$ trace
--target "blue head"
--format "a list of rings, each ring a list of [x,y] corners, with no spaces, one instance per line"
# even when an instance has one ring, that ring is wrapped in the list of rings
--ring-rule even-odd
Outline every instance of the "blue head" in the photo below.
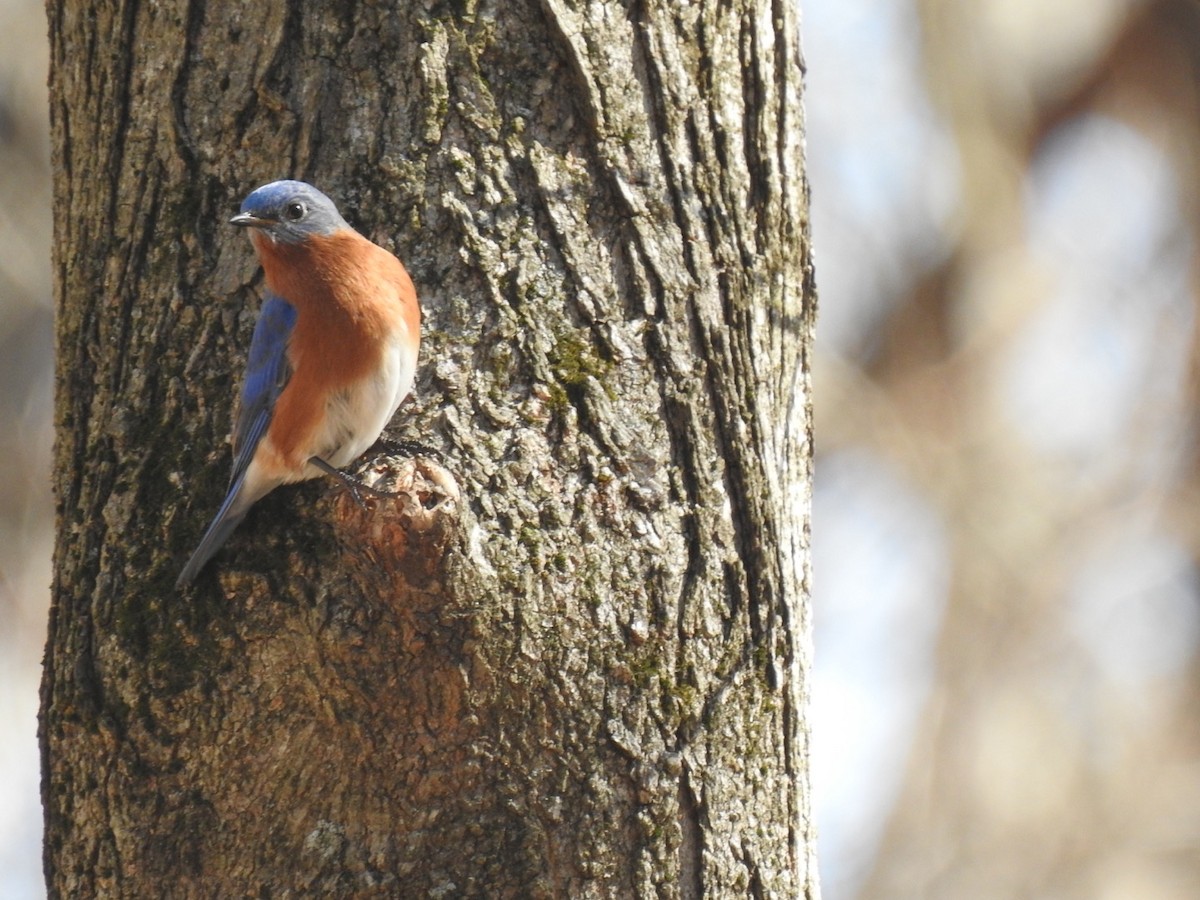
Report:
[[[298,243],[315,235],[325,236],[349,227],[331,200],[324,194],[307,183],[282,179],[260,187],[247,196],[243,202],[239,213],[230,220],[231,224],[258,229],[273,241],[281,243]]]

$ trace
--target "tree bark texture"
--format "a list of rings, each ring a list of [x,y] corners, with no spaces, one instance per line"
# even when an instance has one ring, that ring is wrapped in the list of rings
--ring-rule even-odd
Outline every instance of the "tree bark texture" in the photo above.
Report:
[[[807,772],[807,550],[811,440],[807,364],[815,301],[809,264],[798,11],[778,0],[707,4],[586,2],[405,4],[51,3],[57,329],[56,563],[42,705],[47,874],[52,896],[724,897],[817,895]],[[302,177],[328,192],[359,231],[397,252],[415,277],[426,314],[417,389],[395,420],[396,434],[435,446],[437,458],[377,458],[364,470],[402,493],[361,508],[331,479],[278,490],[262,500],[191,590],[177,594],[172,583],[224,492],[232,405],[262,287],[249,247],[225,222],[248,190],[279,177]]]

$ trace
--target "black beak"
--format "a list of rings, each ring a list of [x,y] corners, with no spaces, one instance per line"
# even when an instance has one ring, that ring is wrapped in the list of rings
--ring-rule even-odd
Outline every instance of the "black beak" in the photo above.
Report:
[[[264,228],[272,225],[277,224],[277,220],[269,217],[262,217],[249,213],[242,212],[236,215],[229,220],[230,224],[242,227],[247,227]]]

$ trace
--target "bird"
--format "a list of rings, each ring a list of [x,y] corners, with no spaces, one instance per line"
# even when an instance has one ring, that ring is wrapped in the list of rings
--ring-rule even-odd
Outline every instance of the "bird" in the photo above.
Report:
[[[279,180],[261,186],[248,194],[230,223],[246,230],[264,274],[265,294],[252,338],[232,436],[233,462],[228,491],[216,515],[177,578],[177,589],[191,583],[247,514],[252,505],[277,487],[329,474],[353,482],[339,470],[371,448],[413,387],[419,350],[421,314],[415,287],[400,259],[352,229],[327,195],[303,181]]]

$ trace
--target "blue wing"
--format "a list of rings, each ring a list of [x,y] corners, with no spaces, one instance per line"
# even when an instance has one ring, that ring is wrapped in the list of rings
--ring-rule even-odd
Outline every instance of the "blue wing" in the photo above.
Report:
[[[269,426],[276,401],[291,374],[286,351],[296,319],[296,309],[283,299],[268,293],[264,302],[253,334],[238,413],[233,432],[234,457],[230,488],[218,512],[177,580],[177,587],[190,583],[222,545],[245,516],[256,497],[247,498],[243,492],[246,471],[263,436]]]
[[[255,327],[251,343],[239,409],[233,432],[233,466],[231,476],[231,486],[239,481],[270,423],[277,399],[291,375],[286,350],[297,316],[295,306],[268,291]]]

